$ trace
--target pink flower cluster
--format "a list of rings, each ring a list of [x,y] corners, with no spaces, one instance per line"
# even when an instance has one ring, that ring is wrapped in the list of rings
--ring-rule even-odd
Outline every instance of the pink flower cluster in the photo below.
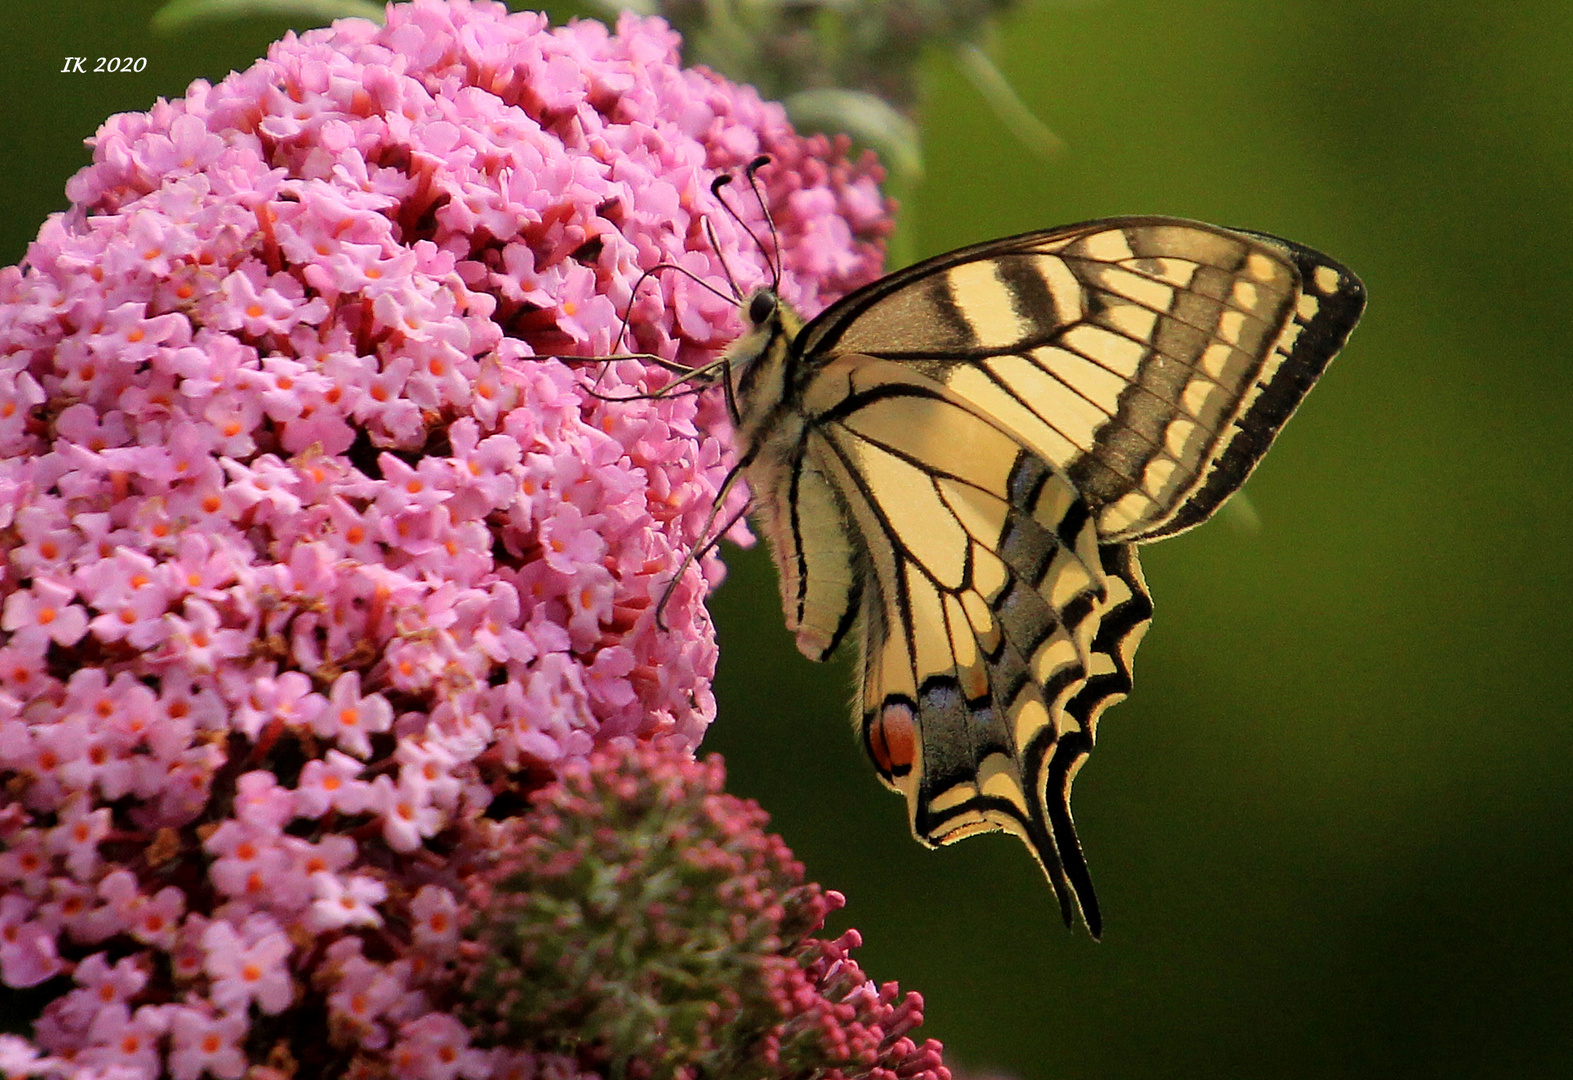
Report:
[[[916,1044],[909,1033],[922,1023],[923,998],[871,982],[848,953],[862,942],[855,930],[829,941],[811,936],[845,900],[803,880],[803,869],[780,838],[763,831],[769,817],[754,803],[723,794],[723,763],[644,746],[630,752],[607,746],[564,770],[526,815],[492,828],[491,864],[470,877],[456,968],[471,1028],[540,1068],[571,1076],[584,1067],[603,1075],[675,1080],[727,1077],[733,1080],[950,1080],[937,1041]]]
[[[554,770],[616,737],[694,748],[711,716],[715,647],[702,597],[722,570],[712,556],[676,583],[659,629],[654,605],[703,529],[727,462],[725,415],[713,395],[640,398],[670,377],[638,360],[575,366],[553,357],[641,350],[681,364],[706,361],[739,329],[735,310],[676,272],[634,283],[662,262],[723,286],[722,258],[746,284],[767,274],[755,242],[710,197],[711,178],[768,152],[777,163],[760,174],[780,232],[783,294],[809,310],[876,273],[886,221],[872,162],[848,163],[843,147],[793,134],[779,107],[707,73],[678,67],[675,36],[657,20],[558,28],[495,5],[428,0],[390,10],[385,27],[354,20],[278,43],[264,62],[146,112],[112,117],[94,140],[94,162],[69,183],[72,210],[45,223],[24,264],[0,272],[0,984],[61,986],[27,1042],[0,1040],[0,1074],[116,1078],[284,1075],[292,1039],[375,1051],[392,1077],[490,1076],[490,1064],[424,979],[420,948],[452,932],[452,895],[425,880],[467,864],[474,821],[521,805]],[[736,209],[759,229],[763,213],[745,198]]]

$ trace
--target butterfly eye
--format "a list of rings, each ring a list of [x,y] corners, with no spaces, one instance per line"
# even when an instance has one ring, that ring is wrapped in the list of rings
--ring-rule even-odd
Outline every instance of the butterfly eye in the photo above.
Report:
[[[778,307],[778,299],[772,290],[762,289],[755,293],[750,301],[748,315],[751,322],[755,327],[761,326],[774,316]]]

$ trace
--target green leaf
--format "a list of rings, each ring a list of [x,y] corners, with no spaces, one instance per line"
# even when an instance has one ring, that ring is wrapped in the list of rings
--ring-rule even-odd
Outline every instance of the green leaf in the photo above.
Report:
[[[875,150],[888,171],[902,183],[911,183],[922,175],[921,139],[915,124],[879,97],[867,92],[835,88],[822,88],[802,91],[788,97],[784,104],[793,123],[799,130],[846,133],[856,141]]]
[[[152,27],[159,32],[170,33],[213,22],[259,16],[282,16],[308,19],[323,26],[338,18],[355,17],[365,18],[380,24],[384,21],[384,5],[366,0],[172,0],[153,15]]]
[[[956,55],[962,70],[1001,120],[1023,145],[1046,158],[1052,158],[1065,149],[1064,141],[1043,123],[1021,99],[1006,77],[979,46],[967,42],[956,49]]]

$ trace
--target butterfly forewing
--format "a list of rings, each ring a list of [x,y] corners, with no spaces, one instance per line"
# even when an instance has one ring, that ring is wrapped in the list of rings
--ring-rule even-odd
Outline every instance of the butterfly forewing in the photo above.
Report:
[[[910,364],[1006,424],[1043,457],[1063,470],[1094,509],[1101,540],[1142,540],[1167,535],[1205,519],[1243,480],[1349,332],[1363,305],[1363,288],[1350,272],[1326,257],[1276,238],[1164,218],[1128,218],[1094,222],[1010,238],[952,252],[882,279],[829,308],[799,335],[797,351],[809,366],[842,353],[861,353]]]
[[[1133,656],[1153,612],[1132,542],[1164,536],[1204,520],[1239,486],[1351,329],[1363,304],[1363,287],[1346,269],[1313,251],[1269,237],[1165,218],[1124,218],[1043,231],[962,249],[881,279],[830,307],[805,327],[777,306],[732,352],[739,449],[759,518],[779,565],[786,619],[805,655],[823,660],[860,621],[864,675],[855,725],[883,780],[906,796],[914,835],[932,845],[999,828],[1020,835],[1044,867],[1069,922],[1074,902],[1095,936],[1102,924],[1069,809],[1070,783],[1091,749],[1101,712],[1130,691]]]

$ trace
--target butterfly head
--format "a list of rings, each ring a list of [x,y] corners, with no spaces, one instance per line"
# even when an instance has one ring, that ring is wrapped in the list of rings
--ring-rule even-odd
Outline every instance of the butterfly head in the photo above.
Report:
[[[768,324],[778,317],[781,301],[772,287],[764,287],[754,291],[748,298],[746,313],[752,328],[756,330]]]
[[[792,343],[803,322],[770,285],[754,290],[743,299],[739,307],[748,323],[748,329],[730,347],[727,353],[734,413],[733,421],[744,436],[771,420],[773,407],[786,399],[790,386],[790,356]]]

